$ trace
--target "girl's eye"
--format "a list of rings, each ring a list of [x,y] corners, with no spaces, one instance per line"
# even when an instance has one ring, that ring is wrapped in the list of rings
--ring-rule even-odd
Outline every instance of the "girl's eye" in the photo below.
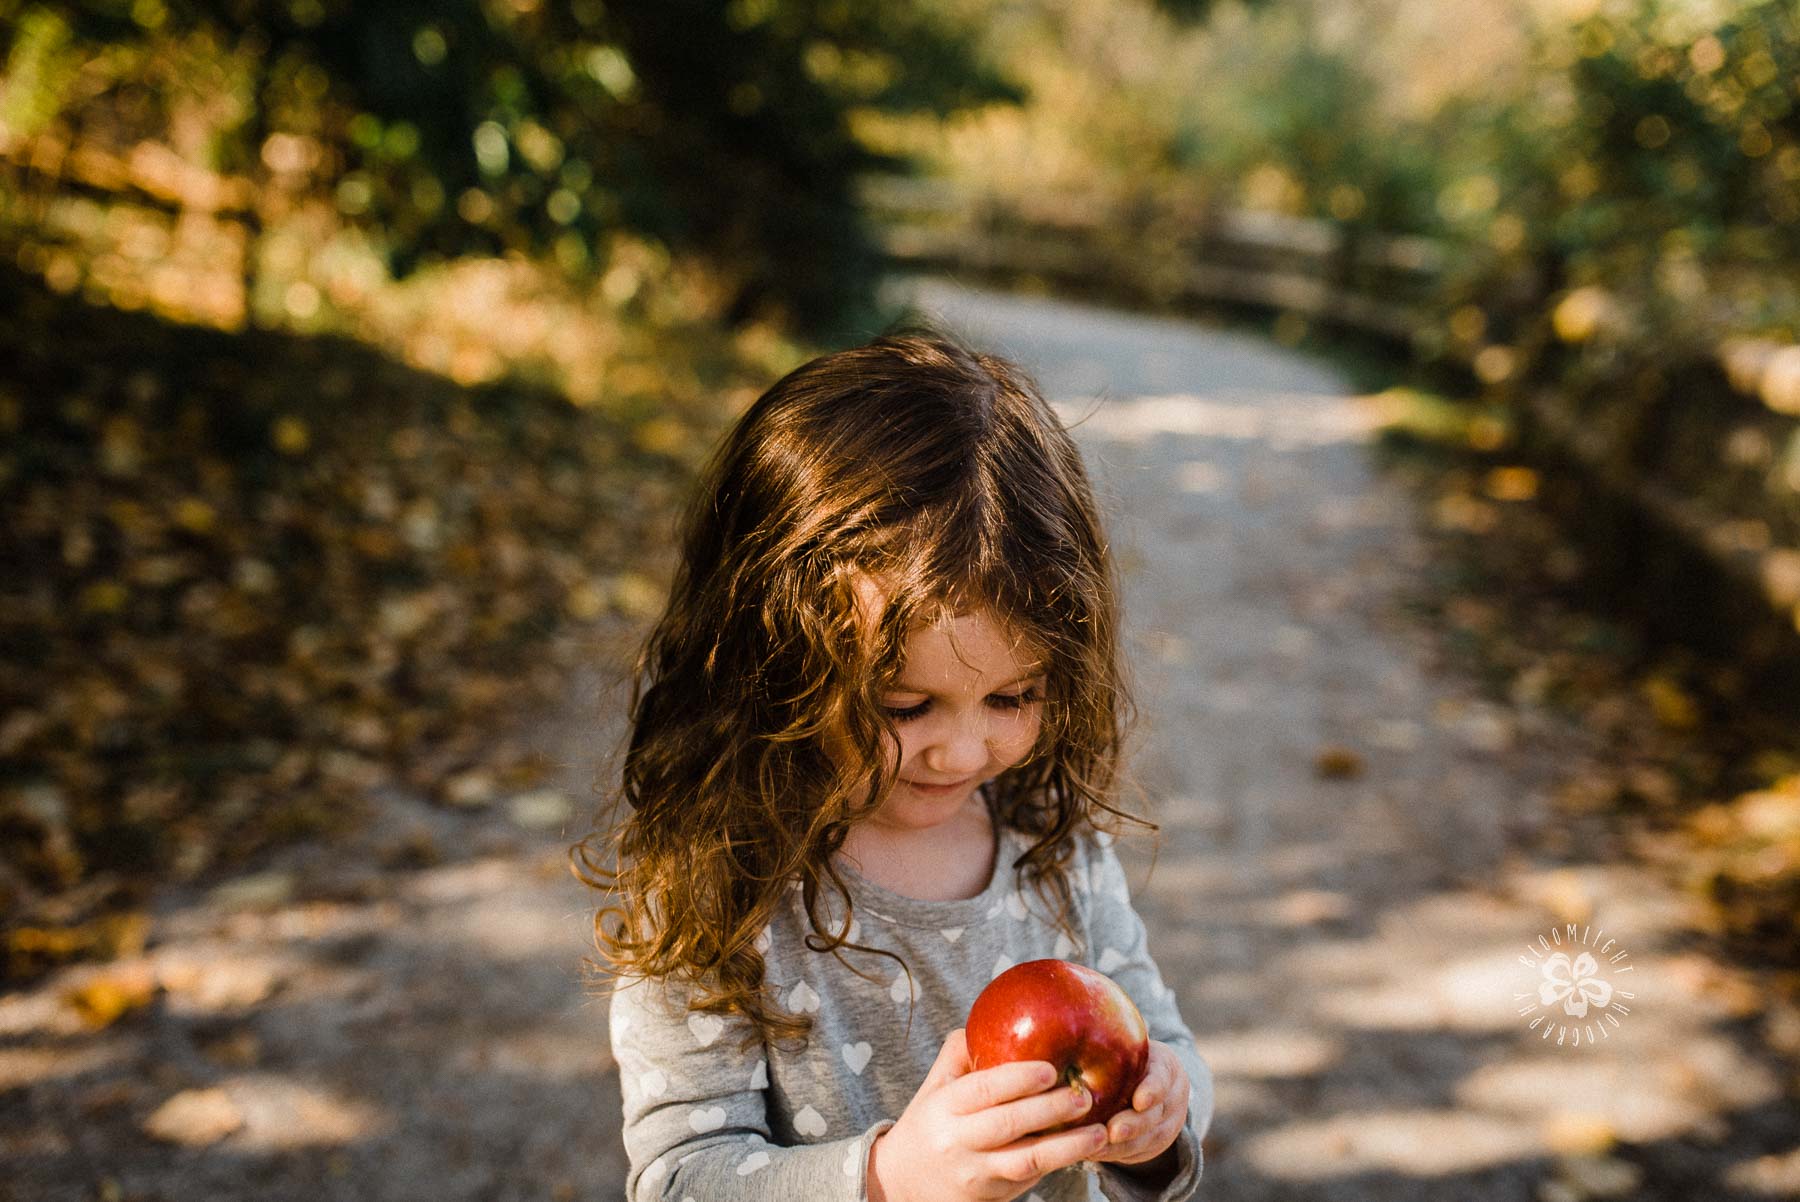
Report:
[[[1042,695],[1034,688],[1018,694],[1005,695],[999,694],[991,696],[989,700],[999,708],[1015,711],[1040,700]],[[895,720],[903,722],[922,716],[929,709],[930,701],[925,701],[910,707],[884,707],[887,714]]]
[[[1034,688],[1018,694],[1006,695],[996,695],[991,699],[1003,708],[1016,710],[1040,700],[1040,693]]]

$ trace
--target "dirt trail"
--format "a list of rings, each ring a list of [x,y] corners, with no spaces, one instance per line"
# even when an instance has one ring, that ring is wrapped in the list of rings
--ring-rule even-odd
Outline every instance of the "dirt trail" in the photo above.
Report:
[[[1554,780],[1586,751],[1564,725],[1529,708],[1482,703],[1469,684],[1433,675],[1427,637],[1394,604],[1422,560],[1409,498],[1368,466],[1373,415],[1330,370],[1246,336],[1070,304],[926,283],[909,285],[927,310],[1029,367],[1071,423],[1097,477],[1126,576],[1128,637],[1142,715],[1134,765],[1146,794],[1127,802],[1164,826],[1154,868],[1144,841],[1122,844],[1159,959],[1219,1083],[1205,1196],[1242,1202],[1767,1198],[1800,1194],[1800,1119],[1738,1011],[1730,972],[1688,946],[1683,901],[1646,877],[1574,851],[1560,859],[1528,850]],[[579,682],[569,708],[532,735],[566,770],[550,789],[460,813],[392,795],[369,828],[337,843],[295,847],[224,891],[169,891],[158,901],[150,949],[136,963],[72,969],[0,1000],[0,1199],[509,1199],[621,1199],[619,1100],[600,1007],[581,990],[592,898],[568,876],[563,849],[588,812],[589,783],[617,732],[622,696],[617,675]],[[1536,941],[1571,924],[1597,957],[1585,988],[1614,994],[1582,1022],[1537,1005]],[[159,986],[154,1003],[94,1032],[63,999],[72,988],[135,973]],[[610,630],[595,662],[628,644],[631,631]]]

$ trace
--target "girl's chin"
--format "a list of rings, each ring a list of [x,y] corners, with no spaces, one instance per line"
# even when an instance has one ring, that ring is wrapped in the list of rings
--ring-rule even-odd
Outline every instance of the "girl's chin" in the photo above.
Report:
[[[911,786],[910,782],[898,781],[881,809],[886,824],[895,829],[909,829],[920,831],[937,827],[960,818],[973,802],[980,782],[976,781],[939,793],[929,793]]]

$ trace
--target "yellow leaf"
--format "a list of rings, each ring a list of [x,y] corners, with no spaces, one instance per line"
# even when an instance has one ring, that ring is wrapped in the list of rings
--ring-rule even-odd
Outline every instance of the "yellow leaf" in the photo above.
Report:
[[[633,440],[643,450],[673,457],[681,454],[688,442],[688,430],[678,421],[666,415],[649,419],[636,427],[633,432]]]
[[[155,980],[149,973],[132,973],[127,972],[101,976],[65,993],[62,998],[90,1028],[98,1029],[110,1026],[125,1014],[149,1004],[155,993]]]
[[[217,515],[216,510],[206,502],[196,497],[186,497],[176,505],[173,516],[175,524],[196,534],[206,534],[216,525]]]
[[[1607,294],[1601,289],[1592,286],[1575,289],[1558,303],[1552,313],[1552,324],[1558,337],[1566,342],[1577,343],[1591,339],[1612,316],[1612,304]]]
[[[1489,472],[1484,483],[1484,490],[1490,498],[1502,501],[1527,501],[1534,498],[1538,491],[1538,474],[1530,468],[1513,466],[1496,468]]]
[[[121,582],[111,580],[100,580],[89,585],[80,593],[79,606],[85,614],[114,614],[124,607],[129,598],[129,592]]]
[[[113,475],[127,476],[135,474],[142,465],[141,431],[137,423],[129,416],[117,415],[107,419],[102,429],[100,443],[100,460],[103,471]]]
[[[565,607],[570,616],[580,621],[591,621],[601,616],[606,607],[606,596],[593,582],[583,581],[572,588],[565,597]]]
[[[298,456],[310,448],[310,431],[305,422],[298,418],[290,416],[284,416],[275,422],[272,432],[272,441],[276,448],[285,454]]]
[[[1700,715],[1696,702],[1672,680],[1665,676],[1655,675],[1646,679],[1641,688],[1650,702],[1658,720],[1666,727],[1689,730],[1698,724]]]
[[[635,618],[646,618],[653,617],[660,612],[665,600],[665,589],[647,576],[628,571],[613,577],[608,584],[612,603],[624,615]]]

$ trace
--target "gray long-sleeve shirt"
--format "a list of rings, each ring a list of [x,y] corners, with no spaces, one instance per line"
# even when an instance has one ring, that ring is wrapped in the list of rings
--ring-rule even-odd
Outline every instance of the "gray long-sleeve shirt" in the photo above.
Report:
[[[898,953],[912,969],[910,979],[892,959],[844,949],[845,957],[876,980],[865,980],[802,942],[810,930],[798,890],[757,940],[778,1004],[815,1022],[804,1051],[759,1042],[739,1053],[748,1020],[688,1011],[677,987],[635,979],[618,981],[610,1004],[610,1039],[621,1077],[629,1202],[866,1202],[869,1146],[908,1106],[951,1031],[962,1026],[977,995],[1001,970],[1033,958],[1065,958],[1100,970],[1122,986],[1142,1012],[1152,1039],[1170,1045],[1185,1066],[1191,1087],[1187,1122],[1177,1141],[1181,1166],[1168,1189],[1151,1191],[1109,1165],[1073,1166],[1050,1174],[1024,1195],[1028,1202],[1177,1202],[1195,1193],[1202,1167],[1200,1145],[1213,1111],[1213,1080],[1148,950],[1144,924],[1132,906],[1125,874],[1107,836],[1089,831],[1079,840],[1069,868],[1079,943],[1063,935],[1033,888],[1019,886],[1012,864],[1030,845],[1022,833],[997,826],[998,852],[990,884],[974,898],[930,902],[899,895],[842,866],[853,904],[851,940]],[[842,901],[827,892],[823,902],[833,931],[842,920]],[[915,1007],[908,1033],[908,999]]]

